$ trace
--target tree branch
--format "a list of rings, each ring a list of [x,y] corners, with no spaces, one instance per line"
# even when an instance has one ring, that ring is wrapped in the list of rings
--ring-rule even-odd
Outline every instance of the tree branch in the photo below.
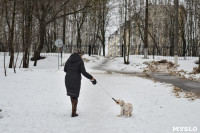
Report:
[[[71,12],[58,16],[57,16],[60,12],[61,11],[63,10],[59,10],[54,16],[55,17],[51,17],[53,18],[51,19],[45,23],[48,24],[55,20],[56,19],[62,18],[62,17],[66,16],[77,13],[81,11],[86,9],[87,8],[92,6],[84,6],[84,7],[78,10]]]

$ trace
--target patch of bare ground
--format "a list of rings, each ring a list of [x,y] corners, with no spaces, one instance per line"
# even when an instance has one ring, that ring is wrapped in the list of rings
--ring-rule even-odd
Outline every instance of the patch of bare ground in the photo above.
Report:
[[[172,92],[174,95],[175,96],[178,98],[183,98],[181,97],[188,98],[189,101],[193,101],[197,99],[198,98],[200,98],[200,93],[196,92],[197,93],[190,91],[192,92],[186,92],[181,89],[181,88],[174,86]]]
[[[198,67],[194,67],[192,72],[187,72],[183,70],[176,70],[178,69],[176,68],[180,66],[176,66],[171,61],[163,60],[159,60],[161,61],[157,61],[145,62],[143,63],[147,65],[147,67],[143,69],[143,72],[148,78],[151,73],[164,73],[175,76],[179,77],[183,79],[191,79],[189,80],[200,82],[200,78],[194,75],[199,74],[198,69]]]

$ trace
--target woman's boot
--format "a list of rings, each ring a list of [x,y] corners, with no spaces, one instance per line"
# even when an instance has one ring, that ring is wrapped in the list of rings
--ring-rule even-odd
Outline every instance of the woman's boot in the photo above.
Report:
[[[71,98],[72,106],[72,113],[71,117],[77,117],[79,115],[76,113],[78,100],[76,99]]]

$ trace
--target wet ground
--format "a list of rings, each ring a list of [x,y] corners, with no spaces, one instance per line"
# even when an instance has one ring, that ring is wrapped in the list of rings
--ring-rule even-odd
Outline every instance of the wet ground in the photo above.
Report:
[[[162,82],[173,84],[173,85],[178,87],[182,89],[184,91],[191,92],[191,91],[196,93],[198,96],[199,98],[200,96],[200,82],[196,82],[188,79],[182,79],[178,77],[169,75],[167,74],[157,73],[153,73],[155,74],[151,74],[150,77],[157,81]]]

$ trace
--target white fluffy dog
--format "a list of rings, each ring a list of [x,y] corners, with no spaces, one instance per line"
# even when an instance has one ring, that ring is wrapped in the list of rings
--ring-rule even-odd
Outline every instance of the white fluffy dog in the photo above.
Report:
[[[127,116],[132,116],[132,114],[133,108],[131,103],[126,103],[122,100],[116,100],[116,102],[119,106],[120,104],[121,109],[120,114],[117,116],[120,117],[124,115]]]

